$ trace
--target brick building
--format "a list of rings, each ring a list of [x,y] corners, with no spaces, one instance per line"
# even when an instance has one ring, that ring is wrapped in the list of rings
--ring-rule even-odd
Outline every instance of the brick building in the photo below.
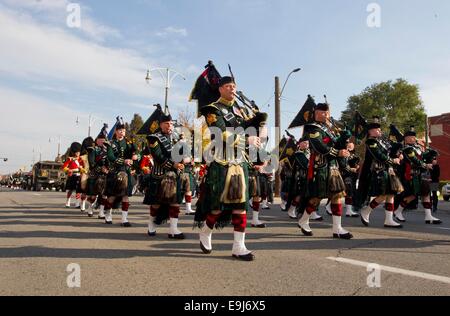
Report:
[[[429,117],[429,133],[431,142],[430,146],[435,149],[439,151],[440,155],[438,159],[441,169],[441,180],[450,180],[450,113],[446,113],[439,116]]]

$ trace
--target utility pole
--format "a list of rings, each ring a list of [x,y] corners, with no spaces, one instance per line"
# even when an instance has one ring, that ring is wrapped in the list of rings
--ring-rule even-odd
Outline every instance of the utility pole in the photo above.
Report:
[[[275,77],[275,148],[278,148],[280,142],[281,132],[281,122],[280,101],[281,103],[280,94],[280,82],[279,77]],[[276,171],[275,180],[275,196],[278,197],[280,196],[281,186],[280,172],[280,168]]]

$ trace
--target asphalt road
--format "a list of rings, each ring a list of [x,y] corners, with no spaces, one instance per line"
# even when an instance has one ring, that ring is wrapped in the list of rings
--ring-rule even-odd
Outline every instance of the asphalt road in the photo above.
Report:
[[[373,212],[370,228],[363,227],[359,219],[343,219],[344,227],[349,228],[355,237],[352,241],[332,240],[331,235],[331,218],[325,215],[325,222],[311,224],[315,237],[303,237],[294,220],[290,220],[275,204],[260,217],[269,224],[266,229],[247,228],[247,247],[255,252],[255,262],[240,262],[231,257],[232,227],[213,233],[213,253],[205,256],[199,248],[198,233],[192,229],[193,217],[181,216],[180,227],[187,237],[185,241],[172,241],[167,238],[168,225],[159,228],[157,237],[151,239],[146,234],[149,210],[142,204],[142,196],[133,197],[129,215],[133,228],[120,228],[120,214],[115,214],[113,226],[107,226],[100,220],[82,215],[78,209],[64,209],[65,194],[54,192],[33,192],[13,191],[2,188],[0,192],[0,295],[181,295],[188,296],[205,295],[209,296],[310,295],[387,295],[450,295],[450,203],[442,202],[437,216],[445,222],[439,226],[425,225],[421,210],[406,213],[408,221],[403,230],[390,230],[383,228],[384,211],[380,209]],[[75,272],[69,264],[80,266],[80,279],[72,278]],[[69,288],[68,277],[70,281],[80,280],[80,287]],[[381,265],[380,271],[367,269],[369,263]]]

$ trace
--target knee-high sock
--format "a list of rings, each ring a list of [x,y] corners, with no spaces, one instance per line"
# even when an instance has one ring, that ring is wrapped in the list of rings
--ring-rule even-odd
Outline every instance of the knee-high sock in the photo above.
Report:
[[[244,233],[247,225],[247,215],[245,214],[232,214],[232,223],[234,227],[234,231],[236,232],[240,232]]]
[[[179,218],[180,208],[179,206],[170,206],[169,209],[169,217],[172,218]]]

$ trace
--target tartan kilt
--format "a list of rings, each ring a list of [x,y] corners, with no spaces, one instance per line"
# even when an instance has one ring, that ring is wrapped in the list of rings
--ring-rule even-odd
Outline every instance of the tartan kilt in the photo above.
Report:
[[[208,168],[205,183],[205,197],[203,205],[207,214],[215,210],[225,211],[230,210],[244,210],[248,212],[249,207],[248,202],[250,198],[249,189],[249,181],[248,163],[241,163],[241,167],[243,168],[244,175],[244,179],[247,189],[244,193],[246,197],[246,203],[229,204],[225,204],[220,201],[222,193],[225,189],[225,182],[228,170],[228,166],[224,166],[214,161]]]
[[[329,186],[328,182],[329,174],[329,165],[324,166],[319,168],[314,168],[314,175],[313,179],[307,180],[307,197],[316,198],[320,198],[324,199],[329,197],[328,186]]]
[[[402,183],[404,187],[404,189],[403,196],[407,197],[408,196],[412,196],[412,195],[416,196],[420,195],[421,191],[421,182],[422,182],[419,176],[413,176],[411,180],[402,179]]]
[[[269,193],[269,183],[268,178],[267,176],[263,174],[264,175],[259,174],[257,178],[259,180],[260,194],[259,196],[262,197],[267,197]]]
[[[114,172],[111,172],[107,175],[106,180],[105,195],[108,197],[115,197],[119,198],[127,196],[131,197],[132,195],[132,190],[133,184],[130,173],[126,172],[128,179],[126,188],[118,188],[117,183],[118,173]]]
[[[147,186],[145,190],[145,194],[143,204],[148,205],[161,205],[161,200],[160,196],[161,192],[161,185],[162,179],[158,179],[152,176],[150,176],[147,181]],[[181,204],[183,199],[184,192],[182,190],[182,180],[178,175],[177,180],[177,185],[176,200],[174,204]]]
[[[224,166],[214,161],[208,168],[207,174],[200,186],[200,197],[196,205],[196,213],[194,219],[194,227],[196,226],[200,228],[204,225],[207,215],[215,211],[220,211],[222,212],[215,225],[216,229],[222,229],[231,223],[232,215],[232,210],[243,210],[247,212],[249,211],[250,190],[249,189],[249,167],[247,163],[242,163],[241,166],[243,170],[245,183],[247,189],[245,193],[246,203],[232,204],[226,204],[221,202],[221,196],[225,188],[225,184],[228,168],[228,166]]]
[[[380,196],[388,194],[391,195],[393,194],[390,188],[390,183],[388,173],[385,169],[378,171],[372,171],[371,174],[370,178],[369,195],[371,197]]]
[[[94,196],[101,195],[105,192],[106,184],[106,179],[107,179],[106,175],[98,175],[100,176],[91,177],[88,179],[86,192],[88,196]],[[103,183],[100,182],[103,181]]]
[[[289,177],[285,177],[285,178],[282,182],[281,188],[281,192],[288,193],[290,192],[293,185],[294,185],[295,179],[293,176],[287,176]]]
[[[295,182],[293,182],[293,184],[290,189],[289,196],[291,196],[293,198],[299,196],[303,197],[305,195],[307,187],[307,182],[306,175],[302,174],[303,175],[297,174],[295,178]]]

